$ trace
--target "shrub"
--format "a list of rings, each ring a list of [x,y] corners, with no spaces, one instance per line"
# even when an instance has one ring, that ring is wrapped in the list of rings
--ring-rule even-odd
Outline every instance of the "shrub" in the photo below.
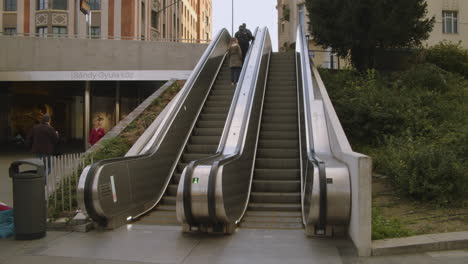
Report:
[[[402,193],[418,200],[433,201],[443,206],[462,201],[468,194],[468,168],[466,156],[468,151],[468,105],[465,100],[468,89],[468,80],[459,75],[448,72],[431,63],[417,65],[406,71],[382,75],[374,71],[362,74],[352,71],[333,71],[321,70],[321,74],[325,82],[334,106],[350,142],[355,150],[371,155],[374,160],[374,169],[377,173],[390,176],[397,187]]]
[[[467,161],[460,158],[456,148],[453,148],[453,144],[448,144],[432,143],[425,138],[392,138],[388,140],[387,145],[379,149],[373,153],[374,156],[375,170],[381,173],[389,176],[402,192],[417,200],[430,201],[444,206],[462,200],[466,195],[465,187],[468,187],[468,178],[466,174],[468,170],[468,165]]]
[[[445,70],[451,72],[460,74],[466,78],[468,78],[468,50],[461,47],[460,43],[455,44],[448,42],[442,42],[423,51],[423,61],[425,62],[432,63]]]

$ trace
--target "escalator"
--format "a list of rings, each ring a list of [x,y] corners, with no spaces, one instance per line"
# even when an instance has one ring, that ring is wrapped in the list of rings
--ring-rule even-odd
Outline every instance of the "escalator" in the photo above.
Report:
[[[317,71],[311,62],[303,26],[298,27],[295,53],[272,53],[268,29],[262,29],[258,42],[254,44],[246,75],[250,77],[240,86],[240,92],[243,96],[242,100],[234,100],[229,114],[234,117],[227,120],[223,136],[227,139],[220,142],[219,153],[199,161],[193,161],[183,172],[181,177],[184,184],[180,184],[177,194],[177,216],[185,231],[199,230],[209,232],[234,233],[236,227],[262,229],[304,229],[308,235],[331,235],[346,229],[351,217],[351,189],[349,167],[357,168],[357,157],[362,157],[352,151]]]
[[[137,223],[142,224],[167,225],[179,225],[176,216],[176,194],[182,171],[186,167],[189,162],[209,156],[215,153],[217,149],[230,105],[236,87],[230,84],[230,71],[228,59],[225,59],[209,95],[205,102],[199,117],[185,147],[182,155],[177,164],[176,168],[166,191],[160,203],[151,211],[141,218]]]
[[[264,104],[257,150],[250,200],[246,213],[240,226],[242,228],[302,229],[301,206],[301,191],[300,164],[297,97],[295,59],[294,53],[273,53],[271,57],[264,100]]]

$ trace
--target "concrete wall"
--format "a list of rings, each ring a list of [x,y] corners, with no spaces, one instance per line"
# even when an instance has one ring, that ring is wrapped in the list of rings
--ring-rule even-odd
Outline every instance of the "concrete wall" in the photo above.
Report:
[[[70,39],[65,39],[22,37],[0,36],[0,71],[82,71],[105,70],[192,70],[208,45],[206,44],[196,44],[161,42],[150,42],[123,40]]]

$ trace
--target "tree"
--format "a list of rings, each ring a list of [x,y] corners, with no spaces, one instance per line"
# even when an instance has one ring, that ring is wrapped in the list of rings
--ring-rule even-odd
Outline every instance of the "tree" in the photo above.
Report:
[[[425,0],[306,0],[306,5],[309,15],[309,28],[316,42],[323,47],[329,47],[340,56],[346,56],[350,55],[353,66],[360,71],[374,67],[376,49],[402,48],[415,47],[421,45],[421,41],[427,39],[432,30],[435,18],[425,18],[427,13],[427,5]]]

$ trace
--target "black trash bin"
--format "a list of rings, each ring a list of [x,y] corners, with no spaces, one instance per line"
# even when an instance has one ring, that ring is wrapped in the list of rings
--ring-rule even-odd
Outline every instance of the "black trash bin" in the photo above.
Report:
[[[46,232],[46,221],[47,215],[45,191],[46,178],[44,174],[44,162],[40,159],[29,159],[25,160],[19,160],[10,164],[9,173],[13,181],[13,198],[15,234],[15,238],[18,240],[28,240],[41,238],[45,236]],[[33,170],[20,171],[20,166],[29,165],[28,167],[34,166]]]

